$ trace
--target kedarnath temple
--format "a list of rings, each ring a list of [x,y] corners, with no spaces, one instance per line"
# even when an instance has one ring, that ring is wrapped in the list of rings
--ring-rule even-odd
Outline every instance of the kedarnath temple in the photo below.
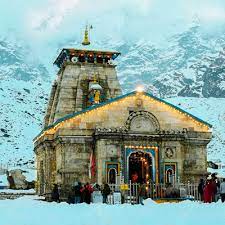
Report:
[[[137,183],[141,181],[158,183],[195,181],[207,173],[207,153],[206,148],[211,139],[211,125],[183,110],[151,94],[138,89],[132,93],[123,94],[118,80],[114,60],[121,54],[116,51],[95,50],[90,48],[88,29],[86,28],[83,44],[85,48],[65,48],[61,52],[54,63],[59,69],[56,80],[53,84],[44,120],[44,128],[34,140],[37,168],[37,191],[40,195],[50,192],[53,184],[60,184],[62,191],[73,185],[75,181],[98,183],[128,183],[135,174]]]

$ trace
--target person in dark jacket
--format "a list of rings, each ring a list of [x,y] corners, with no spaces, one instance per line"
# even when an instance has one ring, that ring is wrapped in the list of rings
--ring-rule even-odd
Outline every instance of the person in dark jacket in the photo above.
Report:
[[[201,201],[204,201],[204,194],[203,196],[205,184],[204,179],[200,179],[200,181],[198,187],[198,192],[200,196]]]
[[[81,190],[83,203],[84,202],[88,204],[90,204],[91,200],[91,194],[93,191],[93,190],[92,186],[88,183],[87,182]]]
[[[103,203],[107,203],[107,198],[111,191],[109,185],[106,183],[105,182],[103,189],[102,189]]]
[[[59,202],[59,194],[58,185],[56,184],[54,184],[53,189],[51,195],[51,200],[57,202]]]
[[[212,173],[214,174],[211,174],[211,178],[212,192],[212,202],[216,202],[217,198],[216,200],[217,190],[217,180],[216,173]]]
[[[81,203],[81,194],[82,186],[81,182],[76,182],[74,188],[74,203],[76,204]]]

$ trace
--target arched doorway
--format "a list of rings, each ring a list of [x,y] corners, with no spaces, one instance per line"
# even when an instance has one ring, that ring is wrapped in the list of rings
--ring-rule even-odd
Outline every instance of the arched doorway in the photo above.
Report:
[[[112,168],[110,170],[109,168],[108,175],[108,183],[111,184],[116,184],[116,175],[117,177],[116,169]]]
[[[175,181],[175,179],[174,174],[175,174],[173,170],[174,169],[167,169],[166,174],[166,183],[171,183],[172,185]]]
[[[129,161],[128,168],[129,173],[128,175],[130,180],[134,183],[141,183],[142,181],[146,183],[150,181],[153,181],[152,159],[151,154],[140,151],[136,151],[138,152],[131,153],[129,157]]]

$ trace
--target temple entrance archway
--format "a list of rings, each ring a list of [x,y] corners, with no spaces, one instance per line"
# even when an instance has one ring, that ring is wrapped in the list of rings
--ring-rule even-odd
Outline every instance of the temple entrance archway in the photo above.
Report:
[[[130,154],[129,158],[128,159],[128,176],[132,183],[139,183],[144,182],[146,183],[150,181],[153,181],[153,160],[151,154],[146,152],[141,151],[137,151],[135,152]]]
[[[108,175],[108,183],[112,184],[116,184],[116,175],[117,177],[116,169],[112,168],[110,170],[109,168]]]

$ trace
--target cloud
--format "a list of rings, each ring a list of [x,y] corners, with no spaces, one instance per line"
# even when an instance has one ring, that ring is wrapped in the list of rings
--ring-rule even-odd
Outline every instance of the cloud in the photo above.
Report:
[[[190,19],[197,16],[199,19],[200,23],[206,25],[210,23],[220,22],[224,23],[225,21],[225,1],[215,0],[214,1],[210,0],[201,0],[197,1],[193,0],[190,0],[189,4],[185,5],[187,6],[185,10],[185,16]]]
[[[51,32],[58,29],[70,16],[74,20],[79,20],[80,23],[84,23],[88,20],[90,20],[97,17],[102,16],[103,18],[107,16],[112,17],[113,15],[123,17],[121,16],[126,16],[127,13],[131,15],[137,16],[141,16],[146,15],[149,11],[151,7],[152,0],[123,0],[119,1],[109,0],[96,0],[92,1],[88,0],[50,0],[44,5],[38,9],[36,8],[30,11],[27,17],[28,25],[29,29],[36,31],[47,31]]]
[[[78,0],[50,0],[47,6],[38,10],[36,9],[31,11],[28,15],[29,18],[31,18],[30,23],[32,29],[37,30],[47,30],[51,31],[57,28],[62,22],[65,16],[68,15],[79,2]]]
[[[223,8],[215,7],[211,6],[213,7],[204,8],[198,13],[200,20],[204,21],[205,22],[216,22],[220,21],[224,22],[225,20],[225,10]]]
[[[199,18],[200,23],[204,23],[205,26],[212,22],[224,21],[225,9],[225,0],[175,0],[171,1],[161,0],[29,0],[28,5],[26,0],[15,0],[13,7],[15,12],[12,18],[10,4],[7,0],[0,0],[5,2],[4,10],[2,12],[5,18],[9,18],[7,22],[3,23],[5,27],[13,24],[20,33],[26,36],[26,41],[31,43],[39,47],[39,45],[51,45],[55,48],[69,42],[74,41],[82,40],[82,36],[84,27],[87,22],[94,26],[91,38],[93,41],[100,40],[112,39],[116,41],[136,41],[144,39],[153,43],[157,43],[166,42],[168,37],[172,35],[183,31],[190,27],[189,25],[193,22],[193,18]],[[20,6],[21,1],[24,2],[23,7]],[[3,12],[7,10],[7,14]]]

